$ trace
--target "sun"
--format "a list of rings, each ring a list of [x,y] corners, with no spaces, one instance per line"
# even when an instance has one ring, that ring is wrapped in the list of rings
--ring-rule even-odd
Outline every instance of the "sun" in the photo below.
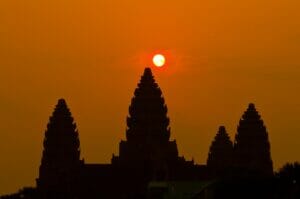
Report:
[[[152,60],[153,60],[154,65],[157,67],[161,67],[165,65],[165,61],[166,61],[164,56],[161,54],[158,54],[154,55]]]

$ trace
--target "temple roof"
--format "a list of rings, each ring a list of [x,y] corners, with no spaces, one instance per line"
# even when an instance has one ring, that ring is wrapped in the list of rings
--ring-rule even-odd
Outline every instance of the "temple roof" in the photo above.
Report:
[[[235,156],[236,166],[246,168],[253,170],[257,170],[267,174],[272,174],[273,170],[272,162],[270,152],[270,145],[267,131],[263,121],[260,116],[253,103],[250,103],[247,109],[244,113],[240,121],[237,129],[237,133],[235,137],[234,150]]]
[[[232,158],[233,154],[233,144],[230,139],[229,135],[228,135],[224,126],[219,126],[219,130],[214,139],[210,147],[210,148],[207,161],[207,165],[212,168],[216,169],[220,169],[225,168],[231,165]]]
[[[152,72],[150,68],[145,68],[145,69],[137,88],[135,90],[134,95],[131,101],[131,104],[129,108],[129,115],[127,119],[127,139],[143,140],[150,139],[159,140],[163,140],[168,141],[170,136],[169,127],[169,119],[167,116],[167,107],[164,98],[163,99],[161,90],[158,85],[155,81]]]

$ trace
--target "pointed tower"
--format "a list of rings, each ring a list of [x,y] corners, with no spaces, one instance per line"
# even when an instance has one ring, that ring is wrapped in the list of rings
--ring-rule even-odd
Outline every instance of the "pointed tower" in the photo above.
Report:
[[[60,99],[57,104],[48,124],[43,143],[44,147],[41,164],[39,171],[39,177],[37,180],[37,186],[40,191],[49,193],[53,193],[58,194],[71,192],[75,185],[77,176],[79,171],[80,159],[80,145],[79,140],[78,133],[77,129],[70,112],[64,99]]]
[[[232,166],[233,150],[233,144],[230,139],[229,135],[228,135],[224,126],[220,126],[219,130],[214,139],[210,147],[207,161],[207,165],[210,170],[215,174],[220,174],[224,172]]]
[[[129,110],[129,115],[127,119],[127,126],[126,137],[129,142],[144,142],[147,140],[151,142],[160,143],[167,143],[170,137],[169,120],[167,116],[167,108],[161,91],[158,85],[155,81],[150,68],[146,68],[139,84],[134,93]]]
[[[115,165],[122,165],[122,167],[133,168],[142,170],[153,176],[157,176],[157,178],[164,178],[167,172],[168,165],[177,160],[178,156],[177,146],[175,141],[169,141],[170,135],[169,119],[167,115],[167,108],[161,90],[155,81],[150,68],[146,68],[136,89],[129,108],[129,115],[127,119],[126,141],[121,141],[119,148],[119,157],[113,157],[112,162]],[[161,170],[158,172],[155,170]],[[162,175],[159,177],[156,175]]]
[[[237,168],[248,170],[249,172],[258,174],[261,176],[269,176],[273,175],[273,166],[271,158],[270,149],[270,145],[266,128],[261,117],[255,108],[255,105],[251,103],[246,111],[243,115],[240,121],[237,129],[237,133],[235,137],[234,150],[234,161]]]

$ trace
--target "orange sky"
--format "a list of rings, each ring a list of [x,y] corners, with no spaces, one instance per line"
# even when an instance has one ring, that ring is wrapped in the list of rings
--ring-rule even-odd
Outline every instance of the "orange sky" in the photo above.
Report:
[[[42,0],[1,0],[0,5],[0,182],[0,195],[16,191],[23,186],[34,185],[40,162],[44,130],[58,98],[64,97],[67,101],[79,128],[82,154],[87,162],[109,162],[112,154],[117,153],[119,141],[125,138],[125,120],[131,98],[145,66],[149,65],[152,53],[162,52],[167,55],[167,66],[161,70],[153,69],[156,79],[163,91],[169,109],[172,131],[172,138],[177,140],[180,153],[190,160],[193,156],[197,163],[205,163],[209,146],[220,124],[225,125],[231,137],[235,134],[238,121],[250,101],[254,102],[262,115],[269,132],[273,160],[276,169],[288,161],[300,161],[300,115],[300,19],[300,0],[216,0],[212,1],[180,0],[129,0],[125,1],[121,0]]]

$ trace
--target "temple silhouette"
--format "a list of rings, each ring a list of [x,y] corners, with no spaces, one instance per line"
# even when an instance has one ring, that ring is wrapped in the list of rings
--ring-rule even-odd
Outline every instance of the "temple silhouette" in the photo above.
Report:
[[[139,199],[146,198],[171,198],[164,195],[177,192],[180,196],[179,190],[185,190],[185,196],[177,198],[225,198],[226,194],[235,199],[232,188],[228,188],[224,191],[218,189],[218,183],[223,182],[223,187],[242,186],[241,191],[245,187],[249,187],[248,183],[259,179],[259,182],[265,182],[274,177],[268,134],[260,115],[253,104],[249,104],[248,108],[242,116],[238,125],[234,142],[231,141],[224,126],[220,127],[210,147],[206,165],[199,165],[178,155],[176,140],[170,140],[171,129],[169,125],[170,121],[167,114],[168,110],[160,88],[155,81],[150,68],[146,68],[136,89],[129,108],[129,113],[127,119],[126,140],[121,140],[119,144],[119,155],[112,155],[111,164],[89,164],[80,158],[80,146],[79,135],[76,124],[64,99],[59,100],[52,115],[49,120],[45,134],[41,163],[39,169],[39,175],[36,181],[36,188],[27,189],[27,198],[55,199],[66,198],[74,199],[109,198]],[[264,188],[263,197],[265,192],[269,193],[270,189]],[[16,195],[5,198],[20,198]],[[223,196],[218,197],[219,191]],[[238,194],[236,198],[242,198]]]

